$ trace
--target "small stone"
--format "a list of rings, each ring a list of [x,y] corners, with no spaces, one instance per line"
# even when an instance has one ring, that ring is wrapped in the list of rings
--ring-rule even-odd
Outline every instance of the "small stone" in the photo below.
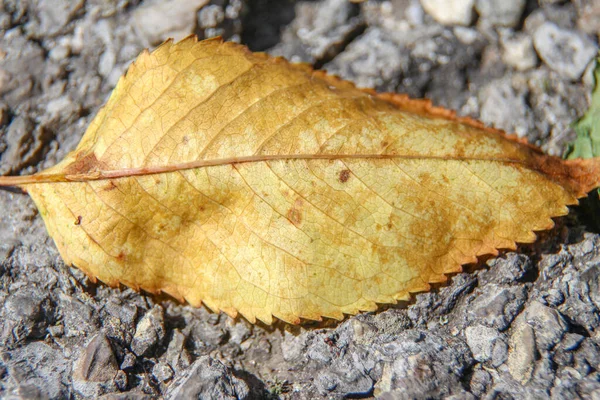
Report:
[[[477,0],[476,9],[484,23],[487,23],[493,26],[515,27],[520,21],[526,5],[526,0]]]
[[[65,337],[77,337],[95,330],[98,325],[98,322],[93,309],[90,305],[84,303],[76,298],[61,294],[59,303],[65,329]]]
[[[136,362],[137,359],[135,355],[131,353],[126,353],[120,366],[120,368],[124,370],[125,369],[135,366]]]
[[[299,2],[295,9],[297,18],[282,32],[282,42],[269,52],[272,54],[285,56],[293,61],[313,62],[336,56],[342,44],[352,39],[354,34],[360,31],[363,24],[362,19],[356,16],[357,7],[346,0],[324,0],[317,2]]]
[[[535,336],[533,328],[521,319],[520,323],[515,324],[509,343],[510,349],[507,363],[509,371],[513,378],[522,384],[526,384],[531,379],[534,368],[534,364],[538,355],[535,340]]]
[[[493,381],[491,376],[489,372],[484,369],[477,369],[473,372],[470,383],[470,388],[474,395],[481,397],[487,392]]]
[[[495,329],[480,325],[476,325],[465,328],[465,336],[474,359],[480,362],[485,362],[491,358],[495,342],[500,339],[500,333]]]
[[[514,35],[503,33],[500,37],[503,50],[502,55],[503,62],[519,71],[524,71],[536,67],[538,63],[538,58],[533,45],[533,41],[529,35],[523,34],[516,34]]]
[[[152,374],[157,381],[161,382],[165,382],[169,380],[173,377],[174,373],[169,364],[162,362],[157,362],[152,369]]]
[[[285,331],[283,335],[283,339],[281,342],[281,350],[284,360],[288,362],[292,362],[300,360],[305,358],[306,354],[307,341],[306,340],[306,335],[294,335],[289,332]]]
[[[0,339],[5,345],[18,343],[27,338],[39,338],[45,336],[48,323],[47,318],[44,311],[47,300],[43,294],[33,288],[24,288],[7,297],[2,310],[1,319],[4,323],[0,335]]]
[[[578,80],[582,75],[588,64],[597,53],[598,50],[595,44],[583,35],[571,30],[563,29],[551,22],[546,22],[535,31],[533,38],[533,42],[536,50],[541,59],[553,70],[560,74],[563,78],[571,80]]]
[[[466,26],[470,25],[473,20],[475,0],[420,0],[423,9],[435,19],[439,23],[447,25],[462,25]]]
[[[40,19],[38,24],[31,23],[28,27],[32,30],[37,37],[49,36],[53,36],[61,32],[62,30],[83,6],[84,0],[46,0],[42,1],[34,2],[35,11],[31,13]]]
[[[161,344],[165,336],[164,317],[164,312],[161,306],[156,305],[156,306],[146,313],[138,323],[136,329],[131,345],[131,350],[138,356],[143,356]]]
[[[70,49],[68,46],[64,45],[58,45],[49,51],[49,58],[53,60],[54,61],[61,61],[69,57],[70,53]]]
[[[113,378],[117,377],[118,367],[114,353],[108,340],[103,334],[97,334],[90,341],[74,364],[72,377],[74,390],[84,397],[97,397],[105,393],[118,390]]]
[[[494,367],[498,367],[504,363],[508,358],[508,345],[503,339],[499,338],[494,342],[492,350],[491,359],[491,365]]]
[[[167,349],[165,357],[166,361],[171,367],[175,371],[177,372],[181,369],[186,369],[191,363],[191,358],[188,352],[185,347],[186,336],[177,329],[174,329],[172,337]]]
[[[73,103],[73,102],[68,95],[65,95],[52,100],[46,105],[46,111],[49,115],[50,119],[54,118],[58,118],[63,121],[76,118],[79,114],[79,106]]]
[[[228,323],[229,326],[229,333],[230,335],[229,342],[234,343],[239,345],[251,336],[252,330],[248,322],[244,320],[237,321],[227,320],[232,322]]]
[[[387,38],[383,30],[376,28],[369,28],[365,33],[355,40],[326,67],[330,72],[352,80],[360,87],[377,87],[391,80],[409,67],[409,55],[402,53],[396,44]]]
[[[173,38],[177,41],[193,33],[196,22],[196,12],[209,2],[209,0],[173,0],[169,1],[153,0],[148,0],[134,10],[132,18],[132,24],[139,37],[149,45],[156,45],[169,38]]]
[[[116,62],[116,55],[114,50],[110,48],[103,52],[99,60],[98,69],[98,73],[104,78],[108,77],[113,70],[115,66]]]
[[[466,45],[471,45],[477,41],[480,37],[479,33],[476,29],[460,26],[456,26],[453,30],[454,34],[459,41]]]
[[[568,333],[564,335],[562,342],[562,346],[565,350],[570,351],[576,350],[583,341],[584,341],[585,337],[581,335],[574,333]]]
[[[488,261],[489,270],[481,272],[479,280],[484,284],[490,283],[497,284],[512,284],[521,281],[528,273],[534,269],[531,259],[525,255],[516,253],[507,253],[506,255]]]
[[[480,114],[483,121],[507,132],[513,132],[522,137],[526,135],[533,127],[533,116],[527,105],[526,98],[526,93],[515,90],[511,81],[507,78],[491,81],[481,89],[478,96],[481,105]]]
[[[574,3],[577,9],[578,18],[577,23],[577,27],[581,30],[589,34],[593,35],[597,35],[600,31],[600,2],[591,0],[593,1],[578,1]]]
[[[537,301],[533,301],[525,310],[522,315],[526,322],[534,328],[537,348],[541,350],[550,350],[561,340],[567,330],[568,326],[561,314],[555,309],[545,306]]]
[[[179,377],[172,382],[167,390],[164,397],[175,400],[182,400],[194,398],[199,399],[228,399],[235,400],[248,398],[250,394],[248,385],[242,380],[234,376],[229,368],[228,368],[220,362],[207,356],[203,356],[198,359],[186,370],[184,375]]]
[[[113,380],[116,386],[119,391],[123,391],[127,390],[128,382],[127,374],[123,371],[119,370]]]
[[[218,26],[225,18],[225,14],[221,6],[215,5],[208,5],[200,10],[198,14],[198,18],[199,26],[204,29],[209,28],[214,28]]]
[[[9,378],[2,381],[2,389],[7,391],[1,392],[0,397],[17,398],[63,399],[72,397],[71,376],[71,364],[60,349],[53,348],[41,341],[34,341],[10,352],[0,353],[0,363],[5,363]],[[14,397],[8,396],[10,392],[22,394]]]
[[[526,300],[526,295],[525,288],[516,286],[512,287],[506,287],[490,284],[485,287],[485,290],[475,292],[470,303],[467,307],[467,317],[469,321],[476,322],[489,327],[495,328],[501,331],[507,329],[512,321],[521,311]]]

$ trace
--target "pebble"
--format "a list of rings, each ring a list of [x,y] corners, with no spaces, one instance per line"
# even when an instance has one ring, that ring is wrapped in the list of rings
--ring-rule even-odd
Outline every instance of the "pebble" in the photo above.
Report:
[[[517,34],[513,34],[506,32],[501,32],[500,38],[500,42],[502,46],[502,59],[505,64],[519,71],[525,71],[536,67],[538,63],[538,58],[533,45],[533,40],[529,35],[521,33]]]
[[[474,16],[474,8],[475,0],[421,0],[421,4],[424,10],[434,18],[438,22],[445,25],[460,25],[467,26],[472,23]]]
[[[105,393],[116,391],[117,387],[114,380],[118,372],[118,367],[117,362],[109,341],[101,332],[93,337],[84,349],[74,365],[72,378],[75,391],[85,397],[97,397]]]
[[[32,339],[44,337],[48,323],[44,310],[47,300],[41,292],[32,288],[24,288],[11,295],[5,300],[2,315],[2,319],[5,323],[0,332],[0,340],[5,346],[16,344],[28,338]]]
[[[156,305],[151,310],[146,313],[138,323],[136,329],[131,345],[131,350],[138,356],[142,356],[151,351],[162,343],[165,336],[164,317],[164,312],[162,306]]]
[[[184,400],[193,398],[200,399],[221,399],[225,400],[229,399],[233,400],[250,398],[250,391],[248,385],[242,380],[234,376],[231,370],[219,361],[215,360],[208,356],[202,356],[195,361],[185,372],[183,375],[175,379],[170,385],[164,397],[175,400]]]
[[[53,36],[63,31],[66,25],[72,20],[75,15],[84,5],[84,0],[46,0],[33,3],[34,10],[30,13],[39,19],[39,23],[33,24],[29,24],[28,28],[38,37],[45,36]]]
[[[511,336],[509,342],[509,353],[507,363],[508,369],[513,378],[524,385],[532,378],[535,362],[538,355],[535,339],[534,329],[523,320],[516,322]]]
[[[516,253],[507,253],[506,255],[488,261],[489,270],[485,270],[480,273],[480,281],[485,284],[489,283],[500,284],[510,284],[522,280],[534,267],[529,257],[525,255]]]
[[[385,38],[385,32],[378,28],[368,28],[363,35],[352,42],[345,51],[336,57],[334,61],[326,66],[331,73],[338,74],[347,79],[353,79],[359,87],[378,87],[402,73],[402,71],[408,69],[409,61],[408,54],[403,54],[396,44]]]
[[[94,313],[94,309],[90,305],[83,302],[76,298],[61,294],[60,297],[60,309],[63,316],[64,314],[63,321],[65,332],[65,336],[70,337],[78,337],[93,331],[98,325],[97,318]]]
[[[191,363],[191,358],[188,352],[185,347],[186,336],[177,329],[173,331],[172,337],[167,348],[165,356],[166,361],[171,367],[174,371],[178,372],[179,370],[187,368]]]
[[[526,0],[477,0],[476,9],[484,23],[494,26],[514,27],[518,25],[520,21],[526,5]]]
[[[174,373],[171,367],[166,363],[162,362],[158,362],[153,366],[152,370],[152,374],[156,380],[160,382],[164,382],[168,381],[173,377]]]
[[[132,24],[140,39],[147,45],[156,45],[169,38],[173,38],[177,41],[193,33],[196,22],[196,12],[209,2],[209,0],[173,0],[166,2],[159,0],[148,0],[134,10],[132,17]]]
[[[495,328],[501,331],[506,330],[510,325],[513,320],[521,311],[526,300],[526,293],[524,288],[519,286],[509,287],[505,287],[493,284],[486,286],[485,291],[476,291],[467,309],[467,320],[477,322],[488,327]]]
[[[533,126],[533,116],[527,104],[526,97],[527,92],[515,90],[511,81],[507,78],[494,80],[485,85],[479,92],[478,96],[480,104],[480,116],[482,121],[506,132],[513,132],[522,137],[526,135]]]
[[[36,398],[59,399],[70,398],[72,393],[69,387],[71,378],[71,364],[61,350],[53,347],[41,341],[36,341],[12,351],[0,354],[0,363],[5,364],[8,376],[13,378],[2,381],[2,389],[7,393],[20,393],[21,395],[13,398]]]
[[[492,356],[492,352],[496,341],[501,340],[501,334],[495,329],[480,325],[476,325],[474,326],[470,326],[465,329],[465,337],[467,342],[475,360],[481,362],[488,361]]]
[[[550,350],[559,342],[560,342],[568,328],[568,325],[560,313],[556,310],[546,306],[537,301],[533,301],[527,307],[519,318],[524,318],[527,323],[534,328],[537,348],[541,350]]]
[[[574,81],[580,79],[588,64],[598,52],[597,46],[590,40],[586,37],[572,30],[563,29],[551,22],[545,22],[534,32],[533,41],[536,50],[539,56],[551,69],[555,71],[563,78]]]

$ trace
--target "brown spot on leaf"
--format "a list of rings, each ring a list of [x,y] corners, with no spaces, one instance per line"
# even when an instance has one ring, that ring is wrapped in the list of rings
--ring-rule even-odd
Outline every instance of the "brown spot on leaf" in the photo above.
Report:
[[[339,175],[339,180],[342,184],[343,183],[347,182],[350,176],[350,170],[346,169],[345,169],[341,171]]]
[[[74,225],[79,226],[81,224],[82,220],[82,216],[77,216],[76,221],[75,219]]]
[[[107,185],[102,188],[102,191],[111,191],[115,189],[117,189],[117,185],[111,180],[109,181],[108,181]]]
[[[116,261],[123,262],[126,260],[126,255],[122,250],[117,256],[116,258],[118,260]]]
[[[104,166],[96,157],[94,153],[81,154],[83,153],[78,153],[75,162],[68,166],[64,171],[65,175],[84,174],[102,170]]]
[[[292,208],[289,209],[286,215],[287,219],[291,222],[296,226],[300,225],[302,222],[302,209],[303,203],[301,199],[297,199]]]

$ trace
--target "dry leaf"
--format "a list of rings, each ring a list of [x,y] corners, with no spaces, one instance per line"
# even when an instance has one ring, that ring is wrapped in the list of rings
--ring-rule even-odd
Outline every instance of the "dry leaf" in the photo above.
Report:
[[[304,65],[297,65],[215,39],[198,43],[194,37],[176,43],[166,42],[151,54],[144,52],[119,82],[106,106],[98,113],[76,150],[58,165],[33,176],[0,178],[0,185],[19,185],[33,197],[65,262],[112,286],[122,283],[133,288],[166,293],[199,307],[202,302],[213,310],[271,323],[273,316],[294,324],[306,319],[335,318],[377,308],[377,303],[392,303],[447,279],[446,274],[461,271],[461,264],[477,261],[476,256],[536,240],[533,231],[552,228],[552,217],[567,214],[567,208],[599,183],[598,161],[564,161],[543,155],[539,150],[468,119],[458,119],[450,112],[398,95],[359,90],[351,84]]]

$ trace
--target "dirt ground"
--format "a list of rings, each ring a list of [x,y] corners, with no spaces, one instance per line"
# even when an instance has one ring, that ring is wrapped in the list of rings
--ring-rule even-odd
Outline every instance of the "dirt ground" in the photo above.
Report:
[[[600,398],[600,238],[590,217],[576,208],[551,231],[541,234],[537,243],[503,255],[453,277],[449,284],[416,296],[411,302],[336,322],[298,327],[256,325],[127,289],[113,289],[89,281],[79,270],[64,265],[31,200],[24,194],[0,191],[0,398],[91,398],[120,399],[165,398],[401,398]],[[425,98],[526,138],[556,156],[574,136],[570,124],[585,112],[593,85],[592,70],[600,29],[600,0],[398,0],[351,3],[346,0],[297,1],[287,0],[3,0],[0,6],[0,174],[28,174],[53,165],[76,146],[83,132],[129,64],[143,48],[154,47],[168,37],[182,38],[194,32],[202,38],[218,35],[296,61],[309,62],[363,86]]]

